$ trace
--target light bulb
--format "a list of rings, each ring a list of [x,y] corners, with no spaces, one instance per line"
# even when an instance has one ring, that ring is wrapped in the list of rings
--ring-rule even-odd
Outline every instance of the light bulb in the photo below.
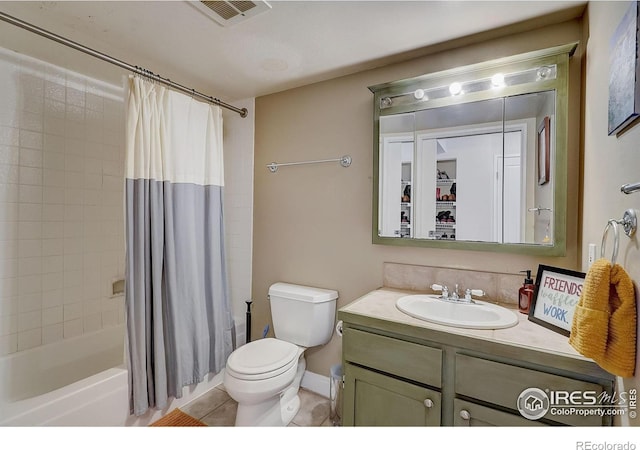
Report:
[[[455,82],[451,84],[449,88],[450,93],[455,96],[456,95],[460,94],[462,91],[462,86],[459,82]]]
[[[496,73],[498,74],[493,75],[491,79],[491,82],[494,87],[501,87],[505,85],[504,76],[502,73]]]
[[[551,69],[549,66],[541,66],[537,71],[537,75],[538,79],[545,79],[550,76],[552,70]]]
[[[425,94],[424,90],[422,89],[416,89],[414,93],[414,97],[419,100],[424,98]]]

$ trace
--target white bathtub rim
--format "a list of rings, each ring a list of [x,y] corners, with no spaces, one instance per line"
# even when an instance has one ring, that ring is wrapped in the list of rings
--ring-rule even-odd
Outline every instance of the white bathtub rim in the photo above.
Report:
[[[62,340],[0,357],[0,402],[0,424],[6,415],[4,409],[20,408],[21,402],[34,398],[42,399],[50,392],[58,391],[64,387],[125,363],[125,329],[123,324],[83,335]],[[96,352],[106,352],[107,359],[102,360],[93,358]],[[84,365],[76,367],[78,362]]]
[[[67,403],[68,399],[80,396],[84,393],[102,383],[111,383],[124,375],[126,381],[127,371],[127,367],[123,364],[120,366],[111,368],[68,385],[35,397],[15,402],[0,404],[0,410],[10,412],[9,417],[0,417],[0,426],[25,423],[21,420],[24,416],[36,414],[40,410],[50,408],[57,403]]]
[[[19,410],[15,407],[11,416],[0,420],[0,426],[147,426],[173,410],[186,404],[222,383],[223,371],[217,374],[209,373],[200,384],[183,387],[183,396],[179,399],[171,398],[167,406],[162,409],[151,408],[142,416],[129,415],[128,375],[126,366],[122,365],[105,371],[43,395],[21,402]]]

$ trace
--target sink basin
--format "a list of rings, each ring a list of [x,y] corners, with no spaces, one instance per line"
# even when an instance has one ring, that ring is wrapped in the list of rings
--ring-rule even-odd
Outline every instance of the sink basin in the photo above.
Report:
[[[514,326],[518,323],[518,316],[511,310],[494,304],[476,300],[472,303],[455,302],[442,300],[436,295],[410,295],[399,298],[396,303],[397,308],[404,313],[416,318],[438,324],[462,328],[485,329],[495,329],[508,328]]]

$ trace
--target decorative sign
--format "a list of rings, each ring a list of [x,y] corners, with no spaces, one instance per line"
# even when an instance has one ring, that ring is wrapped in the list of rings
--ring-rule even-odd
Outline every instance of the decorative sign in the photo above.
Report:
[[[578,304],[584,283],[585,273],[543,265],[539,265],[537,273],[534,295],[528,318],[531,321],[569,337],[575,308]]]

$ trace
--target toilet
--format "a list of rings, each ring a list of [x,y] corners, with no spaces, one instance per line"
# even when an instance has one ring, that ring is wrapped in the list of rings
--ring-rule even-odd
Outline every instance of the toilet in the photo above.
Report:
[[[227,392],[238,403],[235,426],[287,426],[299,410],[300,402],[298,391],[306,366],[304,353],[307,348],[326,344],[332,337],[338,291],[279,282],[270,286],[268,295],[275,338],[265,338],[250,342],[233,351],[228,359],[224,374],[224,386]]]

